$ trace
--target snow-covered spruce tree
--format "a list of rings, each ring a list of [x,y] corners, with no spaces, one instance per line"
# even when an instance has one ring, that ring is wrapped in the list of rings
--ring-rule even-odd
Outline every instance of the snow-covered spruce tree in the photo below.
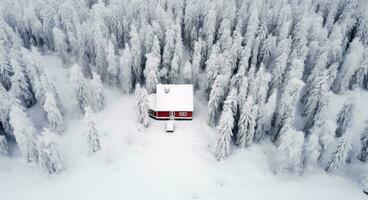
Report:
[[[206,12],[203,24],[203,35],[205,39],[206,46],[205,50],[207,51],[206,54],[207,56],[209,51],[212,46],[215,39],[215,35],[217,22],[217,16],[216,12],[215,3],[211,2],[208,9],[205,10],[208,12]]]
[[[115,55],[115,51],[114,46],[111,40],[109,40],[107,52],[107,60],[108,66],[107,70],[108,76],[108,82],[110,86],[116,86],[118,85],[118,81],[119,65],[117,56]]]
[[[32,91],[34,92],[37,102],[43,104],[45,100],[45,96],[46,92],[51,92],[54,96],[57,101],[58,106],[60,110],[62,109],[60,104],[60,100],[54,86],[49,79],[48,75],[45,70],[46,68],[44,64],[42,56],[40,54],[37,49],[33,47],[31,53],[26,50],[24,52],[25,57],[26,57],[25,61],[23,62],[27,64],[26,69],[28,70],[26,71],[30,81],[32,87]]]
[[[122,91],[127,94],[132,92],[133,85],[132,78],[132,72],[131,55],[130,48],[128,44],[126,44],[121,57],[120,60],[120,70],[119,78],[120,86]]]
[[[365,123],[364,130],[362,132],[360,137],[361,147],[360,153],[358,157],[361,161],[366,162],[368,159],[368,120],[366,120]]]
[[[148,93],[146,89],[141,87],[140,84],[137,84],[136,87],[135,96],[136,94],[136,107],[138,114],[138,122],[144,125],[144,127],[148,127],[149,125],[149,120],[148,109],[149,107],[148,102]]]
[[[304,133],[300,131],[296,131],[292,126],[292,121],[289,119],[281,129],[280,134],[277,142],[276,140],[277,146],[276,159],[276,164],[274,170],[276,174],[290,172],[293,173],[300,173],[302,169],[302,150],[304,142]]]
[[[46,128],[45,128],[42,133],[37,136],[38,142],[38,148],[39,156],[38,163],[50,174],[58,174],[64,171],[64,168],[62,159],[57,149],[54,137],[54,133],[50,130]]]
[[[6,54],[6,49],[4,45],[4,42],[0,40],[0,82],[4,87],[7,90],[9,90],[11,86],[11,77],[13,73],[13,70],[9,62],[9,57],[7,53]]]
[[[326,171],[329,172],[333,173],[335,172],[346,163],[349,159],[352,148],[351,143],[351,139],[349,135],[344,135],[344,136],[339,138],[338,145],[336,150],[332,155],[327,167],[326,166]]]
[[[171,68],[172,60],[174,55],[175,49],[175,30],[174,25],[171,24],[166,31],[165,38],[165,44],[162,57],[162,69],[160,70],[160,74],[161,80],[163,83],[167,83],[169,79],[169,72]]]
[[[285,39],[281,41],[280,41],[276,49],[276,54],[275,63],[271,71],[272,77],[270,85],[270,89],[276,89],[280,87],[285,74],[285,71],[287,66],[287,62],[290,51],[291,42],[290,39]]]
[[[146,66],[144,72],[146,87],[148,91],[148,93],[154,93],[156,90],[156,86],[159,82],[159,76],[158,72],[160,63],[160,58],[156,57],[157,56],[152,53],[150,53],[146,55]]]
[[[146,19],[140,19],[143,21],[139,31],[139,35],[141,39],[142,42],[141,43],[142,50],[141,54],[144,55],[152,51],[153,40],[154,38],[154,33],[151,25],[146,22]]]
[[[245,148],[250,146],[253,144],[254,132],[255,134],[256,119],[258,106],[254,104],[253,98],[252,96],[248,96],[246,101],[242,107],[241,108],[240,113],[240,117],[238,123],[238,127],[237,138],[236,142],[239,147]]]
[[[85,109],[84,119],[86,124],[86,128],[84,134],[88,146],[88,150],[91,154],[92,153],[99,151],[101,148],[99,136],[96,126],[95,117],[91,107],[87,106]]]
[[[330,97],[326,89],[328,88],[324,88],[320,91],[324,91],[323,92],[318,102],[317,107],[313,120],[312,126],[307,132],[307,136],[306,141],[304,145],[304,164],[306,169],[313,169],[317,167],[322,161],[323,155],[327,152],[327,148],[330,146],[334,136],[333,130],[331,130],[326,121],[327,117],[327,110]]]
[[[192,68],[192,63],[191,65],[190,61],[187,61],[184,65],[184,69],[183,71],[184,75],[184,79],[185,83],[193,83],[193,79],[192,75],[193,77]]]
[[[262,62],[264,62],[267,68],[268,65],[269,67],[269,62],[271,59],[275,51],[276,47],[276,42],[277,38],[271,34],[269,34],[267,38],[263,42],[263,44],[260,49],[260,55],[262,58]]]
[[[154,35],[153,38],[151,52],[158,58],[159,58],[161,64],[161,50],[160,41],[157,35]]]
[[[277,101],[277,96],[275,91],[274,93],[270,95],[267,102],[262,106],[260,107],[258,111],[258,115],[256,121],[256,127],[254,135],[254,140],[255,142],[259,142],[264,136],[265,135],[270,132],[271,128],[272,119],[274,115],[276,109]]]
[[[181,66],[182,61],[183,47],[180,31],[176,33],[176,38],[175,49],[173,57],[171,63],[171,68],[169,74],[169,79],[170,83],[176,83],[178,79],[179,75],[179,71]]]
[[[9,92],[6,91],[4,87],[0,84],[0,131],[6,135],[12,135],[12,129],[9,120],[9,115],[11,108],[13,100],[12,97]]]
[[[23,105],[27,107],[29,107],[35,104],[35,98],[28,79],[26,75],[26,71],[24,67],[18,62],[16,58],[12,58],[10,62],[12,66],[14,74],[11,78],[11,85],[12,85],[11,89],[10,89],[15,97],[20,100]]]
[[[17,144],[24,158],[29,162],[37,162],[39,158],[39,154],[37,149],[36,130],[33,124],[22,106],[16,101],[14,101],[9,114],[9,122],[12,128],[12,132],[15,138]]]
[[[228,19],[224,19],[221,23],[218,32],[219,37],[218,41],[221,53],[222,52],[223,52],[231,47],[232,43],[231,33],[230,28],[230,23]]]
[[[0,158],[3,157],[5,157],[9,155],[9,151],[7,141],[5,137],[5,135],[0,135]]]
[[[321,89],[324,84],[326,84],[326,77],[324,77],[324,69],[327,62],[327,51],[322,51],[324,52],[320,52],[320,54],[317,58],[316,62],[307,78],[306,83],[304,90],[304,92],[301,100],[303,104],[302,112],[301,115],[305,118],[306,122],[311,121],[312,121],[321,93]],[[306,123],[306,125],[305,129],[306,129],[310,128],[310,124]]]
[[[294,119],[300,94],[300,92],[305,84],[300,80],[296,79],[292,79],[290,82],[289,80],[287,84],[284,89],[284,90],[281,95],[279,104],[278,105],[275,113],[274,122],[274,129],[272,134],[272,138],[275,142],[279,136],[279,133],[281,129],[284,125],[288,119]]]
[[[55,49],[57,52],[59,57],[60,57],[64,64],[69,62],[68,48],[67,39],[65,33],[57,27],[55,27],[51,30],[53,31],[53,35],[55,47]]]
[[[93,47],[95,70],[101,77],[104,82],[107,82],[108,76],[107,71],[108,61],[107,57],[108,53],[108,29],[104,21],[105,11],[106,13],[106,8],[102,2],[98,2],[95,6],[92,7],[91,12],[91,16],[87,22],[88,27],[86,31],[89,31],[91,36],[91,41],[93,41]]]
[[[233,130],[234,124],[234,117],[236,113],[236,110],[234,110],[234,104],[236,108],[237,93],[236,89],[232,89],[224,102],[223,111],[220,117],[218,129],[219,129],[216,144],[216,149],[215,156],[218,161],[224,160],[230,153],[231,139],[233,135],[232,128]]]
[[[89,93],[90,97],[88,98],[90,101],[92,109],[96,112],[102,110],[105,105],[105,99],[104,95],[102,82],[100,77],[97,73],[93,72],[92,75],[92,79],[90,82],[89,88],[90,92]]]
[[[78,64],[74,64],[71,69],[70,74],[70,79],[73,84],[75,92],[76,97],[78,102],[78,104],[82,112],[84,112],[84,108],[89,105],[88,93],[88,89],[85,82],[85,79]]]
[[[132,25],[130,35],[130,44],[131,50],[130,48],[131,55],[132,75],[132,79],[133,85],[134,85],[141,82],[142,71],[141,64],[142,55],[141,54],[141,45],[139,35],[134,25]]]
[[[364,48],[361,42],[360,43],[360,38],[356,38],[350,43],[349,48],[345,57],[333,86],[333,90],[337,93],[345,91],[349,88],[349,84],[352,77],[356,71],[360,66],[363,59]]]
[[[219,46],[216,44],[212,46],[211,53],[208,60],[206,62],[206,70],[205,68],[206,74],[206,90],[210,90],[215,81],[216,78],[219,73],[220,69],[219,69],[222,63],[220,63],[221,61],[219,57]]]
[[[348,100],[343,106],[339,112],[337,116],[337,120],[336,121],[337,127],[335,131],[336,138],[337,137],[341,137],[351,125],[353,119],[354,103],[352,100]]]
[[[201,39],[199,39],[199,40],[195,42],[194,47],[192,58],[192,81],[194,89],[197,90],[199,86],[198,79],[199,73],[201,69],[202,61],[202,43],[203,43]]]
[[[209,96],[208,107],[208,124],[211,126],[215,126],[218,118],[221,103],[223,102],[225,97],[228,85],[228,77],[225,76],[227,75],[218,75],[213,85]]]
[[[44,110],[46,113],[47,120],[50,128],[53,132],[55,132],[60,135],[61,134],[64,132],[64,123],[63,116],[59,109],[58,108],[56,100],[53,95],[54,94],[48,93],[45,94]]]

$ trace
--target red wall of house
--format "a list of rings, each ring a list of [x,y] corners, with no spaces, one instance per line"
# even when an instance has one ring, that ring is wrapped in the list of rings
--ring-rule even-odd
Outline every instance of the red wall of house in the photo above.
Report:
[[[156,113],[157,115],[155,116],[160,117],[169,117],[169,112],[167,111],[157,111]]]
[[[152,110],[150,110],[151,117],[152,116],[159,118],[166,118],[168,119],[170,115],[170,112],[168,111],[158,111],[156,112]],[[190,111],[175,111],[175,118],[179,119],[181,118],[185,119],[186,118],[192,118],[192,114],[194,114]]]

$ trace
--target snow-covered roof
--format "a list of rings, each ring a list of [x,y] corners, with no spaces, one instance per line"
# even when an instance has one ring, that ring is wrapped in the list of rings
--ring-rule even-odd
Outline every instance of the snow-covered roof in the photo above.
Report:
[[[193,111],[193,86],[190,84],[158,84],[156,87],[156,94],[151,94],[149,97],[149,105],[151,109],[158,111]]]

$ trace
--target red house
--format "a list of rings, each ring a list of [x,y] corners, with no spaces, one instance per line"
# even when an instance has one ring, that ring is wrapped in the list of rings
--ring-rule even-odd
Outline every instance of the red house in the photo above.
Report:
[[[193,112],[193,86],[189,84],[158,84],[156,87],[156,93],[149,95],[149,114],[152,118],[159,119],[184,119],[191,120]]]

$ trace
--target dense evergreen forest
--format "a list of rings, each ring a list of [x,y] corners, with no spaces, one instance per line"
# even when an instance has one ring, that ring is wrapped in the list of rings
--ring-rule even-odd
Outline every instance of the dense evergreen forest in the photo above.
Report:
[[[157,83],[192,83],[197,93],[203,92],[208,104],[208,125],[218,129],[215,156],[218,161],[226,159],[236,146],[245,148],[267,140],[278,149],[274,153],[275,163],[272,167],[275,173],[300,173],[309,169],[322,168],[329,172],[337,172],[342,165],[357,162],[366,162],[368,158],[368,121],[361,132],[350,131],[355,112],[359,112],[353,96],[347,100],[336,117],[335,123],[328,123],[328,107],[334,96],[349,95],[350,91],[368,92],[368,1],[362,0],[136,0],[1,0],[0,8],[0,156],[12,156],[13,149],[18,149],[27,161],[39,164],[52,174],[64,171],[62,160],[55,146],[58,138],[53,135],[62,135],[66,125],[63,120],[64,112],[59,96],[45,71],[47,64],[40,62],[40,57],[55,53],[70,70],[80,108],[89,127],[87,137],[93,153],[101,148],[92,114],[104,108],[104,98],[102,91],[105,86],[119,89],[123,94],[132,94],[138,84],[138,96],[146,99],[147,93],[155,92]],[[48,126],[39,131],[25,111],[36,105],[41,105],[47,119]],[[142,115],[141,122],[148,123],[146,118]],[[359,137],[360,141],[351,139]]]

